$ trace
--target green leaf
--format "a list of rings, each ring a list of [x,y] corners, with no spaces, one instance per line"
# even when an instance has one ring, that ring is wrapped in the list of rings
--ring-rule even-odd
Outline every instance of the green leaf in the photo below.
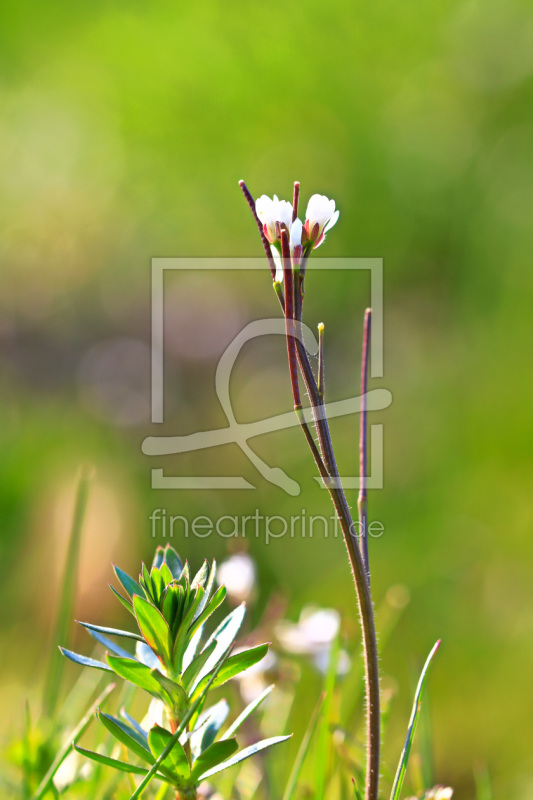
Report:
[[[198,615],[194,621],[194,623],[191,627],[191,631],[197,631],[207,620],[222,603],[226,595],[226,590],[225,586],[221,586],[213,596],[210,602],[206,606],[204,610]]]
[[[115,655],[125,658],[136,660],[134,656],[124,649],[116,644],[105,636],[92,630],[88,630],[89,634],[97,641],[104,646],[105,649],[111,651]]]
[[[137,596],[133,600],[135,614],[141,633],[148,644],[166,665],[170,666],[171,656],[171,636],[168,624],[159,610],[145,599]]]
[[[159,604],[163,591],[165,587],[163,578],[160,571],[157,567],[152,567],[150,574],[151,582],[153,590],[154,598],[159,606]]]
[[[75,745],[74,749],[81,754],[101,764],[112,767],[118,770],[138,775],[147,775],[148,770],[132,765],[132,764],[115,759],[96,752],[90,751]],[[163,778],[159,774],[158,777]]]
[[[140,662],[113,656],[108,654],[107,659],[109,665],[116,674],[160,699],[164,699],[165,702],[170,702],[170,698],[153,675],[151,669]]]
[[[176,682],[165,676],[156,669],[152,669],[151,674],[162,688],[168,695],[172,701],[175,710],[179,712],[177,716],[181,716],[181,712],[186,708],[188,700],[184,689]]]
[[[144,593],[139,584],[126,573],[117,566],[113,565],[116,576],[127,593],[132,599],[134,595],[144,596]]]
[[[178,674],[182,671],[183,654],[192,635],[188,630],[192,624],[196,611],[202,600],[205,594],[204,589],[200,586],[196,586],[194,598],[181,623],[177,637],[176,637],[172,651],[172,663],[173,667]]]
[[[210,569],[208,578],[206,583],[204,587],[205,591],[205,595],[203,600],[197,612],[198,616],[204,609],[208,602],[210,597],[213,590],[215,580],[217,565],[215,560],[213,560]]]
[[[200,585],[205,592],[205,585],[208,579],[210,570],[209,562],[206,559],[199,570],[196,574],[191,584],[191,590],[193,590]]]
[[[202,669],[206,662],[213,652],[216,646],[216,642],[213,642],[203,650],[192,662],[183,673],[181,681],[186,691],[189,691],[189,689]]]
[[[122,707],[120,710],[120,714],[129,725],[135,729],[137,733],[143,741],[147,748],[148,746],[148,734],[134,718]]]
[[[254,665],[263,659],[268,651],[269,644],[263,644],[244,651],[230,657],[219,672],[213,684],[213,688],[219,687],[238,674]],[[201,694],[210,675],[206,675],[194,689],[194,694]]]
[[[186,671],[192,663],[195,657],[203,635],[203,625],[199,628],[198,628],[192,636],[185,650],[182,661],[182,670]]]
[[[152,564],[152,567],[156,567],[160,569],[164,561],[165,550],[162,546],[158,545],[155,552],[154,557]]]
[[[81,625],[90,631],[92,631],[109,636],[115,636],[132,639],[139,641],[144,641],[140,635],[133,632],[107,627],[98,626],[80,621],[76,621]]]
[[[109,583],[109,587],[117,598],[128,611],[133,614],[133,607],[131,602],[125,598]]]
[[[164,585],[168,586],[175,579],[168,565],[164,561],[160,567],[160,571],[164,582]]]
[[[229,758],[237,751],[238,747],[236,739],[228,739],[211,744],[196,760],[191,770],[191,779],[195,780],[199,780],[201,775],[214,768],[222,762]]]
[[[190,766],[184,749],[180,742],[176,741],[162,762],[162,766],[172,770],[181,780],[188,780],[190,775]],[[159,758],[173,738],[171,733],[167,730],[156,725],[150,731],[148,735],[149,744],[154,757]]]
[[[102,662],[84,656],[73,652],[60,646],[59,649],[63,655],[74,662],[83,666],[99,669],[105,671],[112,671],[109,666],[108,666]]]
[[[175,549],[171,546],[167,545],[165,549],[164,561],[168,566],[173,576],[177,580],[179,580],[181,576],[183,570],[183,566],[180,558]]]
[[[261,751],[291,738],[291,735],[275,737],[263,740],[249,747],[243,749],[230,759],[207,771],[198,776],[198,780],[204,780],[252,756]]]
[[[154,759],[148,745],[135,729],[124,722],[114,717],[98,711],[97,716],[99,720],[112,735],[116,739],[124,745],[135,754],[139,758],[146,761],[150,764],[154,764]]]
[[[421,699],[429,667],[432,660],[440,645],[440,640],[438,640],[432,649],[426,661],[421,674],[416,691],[411,715],[404,745],[395,778],[391,794],[391,800],[399,800],[407,766],[421,705]]]
[[[226,616],[211,636],[205,645],[204,650],[216,640],[216,646],[200,673],[198,677],[198,682],[205,676],[210,673],[233,644],[242,623],[245,612],[245,605],[241,604]]]
[[[197,757],[209,747],[212,745],[216,738],[218,733],[225,721],[229,712],[228,702],[224,699],[219,702],[202,713],[190,738],[192,752]],[[232,738],[228,736],[223,738]]]
[[[246,707],[228,729],[222,738],[224,739],[232,737],[243,723],[259,706],[266,698],[270,693],[274,687],[274,683],[266,688],[264,692],[246,706]]]

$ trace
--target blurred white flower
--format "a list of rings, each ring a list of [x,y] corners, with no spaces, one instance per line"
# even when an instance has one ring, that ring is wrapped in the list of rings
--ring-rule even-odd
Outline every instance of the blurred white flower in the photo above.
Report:
[[[337,611],[330,609],[323,609],[313,606],[305,606],[301,613],[299,621],[295,623],[285,620],[280,621],[276,628],[277,635],[284,649],[295,654],[313,654],[321,650],[330,648],[333,641],[337,635],[340,628],[340,617]]]
[[[340,615],[336,610],[319,608],[315,606],[307,606],[302,610],[298,623],[293,623],[287,620],[282,620],[276,627],[276,634],[283,648],[288,652],[299,655],[307,655],[311,656],[315,665],[321,672],[325,672],[328,666],[332,645],[340,630]],[[345,651],[340,651],[337,670],[339,674],[344,674],[350,669],[350,659]]]
[[[62,791],[72,784],[79,774],[80,758],[79,754],[75,751],[70,753],[57,770],[53,779],[53,784],[58,791]]]
[[[272,199],[265,195],[263,195],[257,199],[255,206],[256,212],[263,226],[263,230],[267,239],[271,244],[278,241],[280,237],[280,226],[284,224],[289,232],[291,230],[293,209],[291,203],[287,201],[280,201],[276,195]]]
[[[306,214],[305,231],[308,241],[312,243],[314,249],[321,245],[325,238],[326,232],[332,228],[337,222],[339,215],[339,211],[335,209],[335,201],[323,195],[315,194],[310,199],[307,207]]]
[[[218,567],[218,575],[217,580],[220,585],[225,585],[228,597],[237,604],[249,600],[253,593],[256,581],[256,568],[253,560],[248,554],[242,553],[238,553],[231,556]]]

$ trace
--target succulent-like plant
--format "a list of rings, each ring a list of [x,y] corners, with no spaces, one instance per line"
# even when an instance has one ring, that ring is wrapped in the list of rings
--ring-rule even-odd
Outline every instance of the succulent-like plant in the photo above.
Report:
[[[183,565],[175,549],[158,547],[150,571],[144,564],[138,582],[116,566],[114,571],[127,596],[110,587],[136,621],[139,633],[81,623],[97,641],[107,649],[105,663],[60,648],[64,655],[78,664],[114,673],[149,694],[163,704],[165,727],[156,724],[147,731],[124,710],[119,718],[98,711],[98,719],[119,743],[127,748],[136,759],[136,763],[116,759],[76,746],[77,751],[102,764],[144,777],[132,796],[137,798],[153,776],[173,787],[177,798],[188,800],[196,798],[199,783],[266,748],[285,740],[287,736],[269,738],[239,751],[235,734],[242,723],[266,697],[272,687],[251,703],[222,734],[222,728],[229,713],[228,703],[224,699],[206,708],[208,696],[211,691],[261,660],[267,654],[268,644],[263,644],[231,654],[233,645],[245,614],[244,603],[230,612],[211,635],[204,640],[204,624],[225,599],[224,586],[215,590],[216,563],[206,561],[195,576],[191,577],[188,562]],[[134,655],[114,643],[110,636],[133,640],[136,644]]]

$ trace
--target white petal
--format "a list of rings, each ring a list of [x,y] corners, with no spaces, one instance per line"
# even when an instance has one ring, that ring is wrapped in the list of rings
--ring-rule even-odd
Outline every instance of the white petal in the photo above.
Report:
[[[339,217],[339,210],[338,210],[333,213],[333,214],[324,229],[324,233],[331,229],[336,223]]]
[[[279,201],[277,212],[277,220],[280,222],[285,224],[288,229],[290,228],[292,221],[292,215],[293,211],[292,204],[287,201]]]
[[[266,218],[270,219],[272,215],[273,211],[273,202],[271,198],[265,195],[263,195],[256,200],[255,205],[256,212],[260,219],[264,222],[266,221]]]
[[[271,244],[271,250],[272,254],[275,264],[276,268],[275,281],[282,284],[284,275],[282,261],[281,257],[277,249]]]
[[[291,250],[298,245],[301,245],[302,234],[303,228],[302,222],[297,218],[292,224],[290,231],[290,244]]]

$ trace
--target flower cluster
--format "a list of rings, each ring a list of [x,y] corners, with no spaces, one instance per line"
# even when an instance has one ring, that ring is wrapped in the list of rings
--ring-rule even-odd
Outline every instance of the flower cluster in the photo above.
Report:
[[[291,260],[293,268],[300,268],[304,259],[315,249],[323,243],[327,231],[335,225],[339,216],[339,211],[335,209],[335,201],[328,199],[325,195],[314,194],[310,199],[307,206],[305,224],[297,216],[296,210],[288,201],[280,200],[275,194],[273,198],[263,195],[255,202],[256,213],[263,227],[264,235],[270,244],[276,267],[276,282],[283,282],[283,270],[281,256],[281,230],[286,230],[289,235]]]

